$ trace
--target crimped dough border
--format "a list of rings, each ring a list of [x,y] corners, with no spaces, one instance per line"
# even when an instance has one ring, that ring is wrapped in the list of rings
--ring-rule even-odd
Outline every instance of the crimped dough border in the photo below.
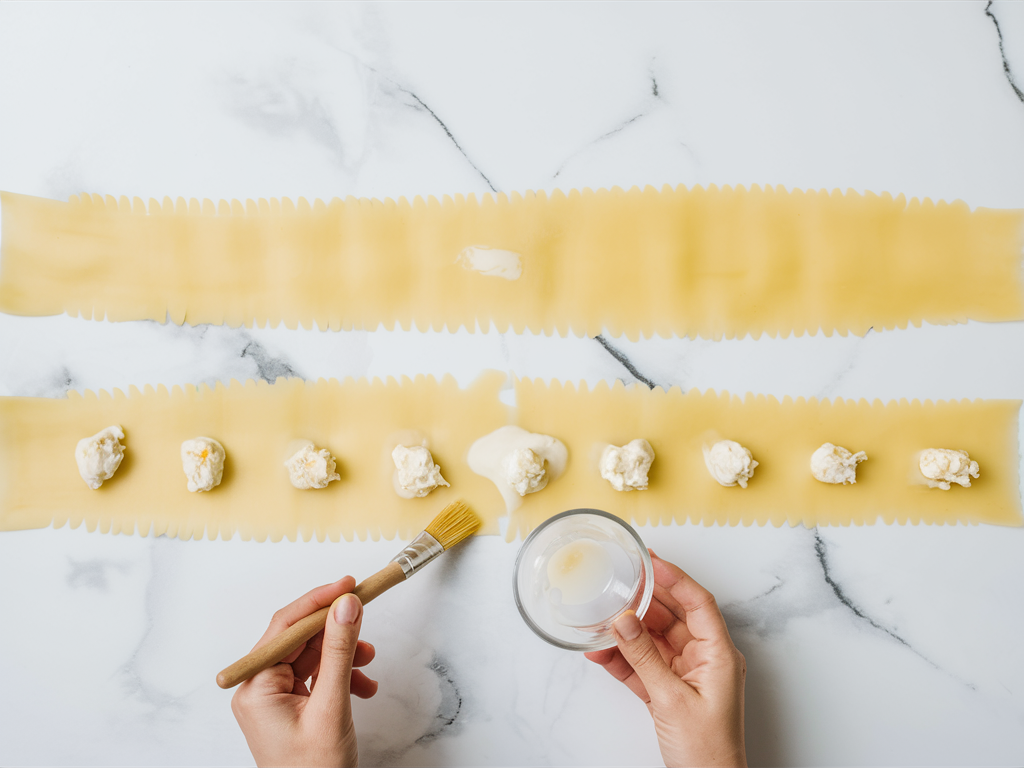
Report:
[[[70,393],[68,399],[0,397],[0,531],[85,523],[89,530],[196,538],[317,539],[411,538],[448,502],[464,498],[485,521],[483,533],[498,533],[506,519],[509,540],[525,534],[545,519],[566,509],[595,506],[637,523],[838,525],[884,523],[978,523],[1022,525],[1017,438],[1019,400],[897,402],[797,399],[632,387],[515,380],[517,407],[509,408],[498,399],[506,375],[492,370],[464,390],[452,379],[305,381],[300,379],[193,386]],[[566,472],[508,516],[496,487],[470,470],[464,459],[473,440],[509,422],[559,438],[570,450]],[[401,499],[392,491],[392,447],[411,429],[423,435],[450,486],[421,499]],[[656,452],[648,491],[616,492],[599,475],[598,458],[604,443],[622,444],[636,437],[646,437]],[[115,477],[93,492],[79,477],[73,451],[78,440],[116,422],[125,429],[125,458]],[[981,465],[981,477],[968,489],[934,490],[915,481],[917,452],[929,447],[962,447]],[[223,484],[209,493],[189,494],[180,461],[180,442],[198,434],[217,438],[228,451]],[[295,439],[309,439],[335,455],[342,479],[321,490],[299,491],[291,486],[283,463]],[[747,489],[719,487],[706,472],[701,451],[704,442],[732,438],[750,448],[760,463]],[[869,460],[859,466],[856,486],[828,486],[812,479],[809,468],[810,454],[826,440],[868,453]]]
[[[719,338],[817,332],[863,335],[870,328],[1024,319],[1021,255],[1022,212],[873,194],[714,186],[710,187],[519,193],[448,198],[315,200],[163,201],[81,195],[67,203],[0,192],[3,222],[0,311],[26,315],[68,314],[107,320],[149,319],[175,322],[343,329],[388,327],[485,328],[594,336],[601,333]],[[521,253],[523,274],[516,281],[481,275],[457,264],[458,254],[471,245]]]

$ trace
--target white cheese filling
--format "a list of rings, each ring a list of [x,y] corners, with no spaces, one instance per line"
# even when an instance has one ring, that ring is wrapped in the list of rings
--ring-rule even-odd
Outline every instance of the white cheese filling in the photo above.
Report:
[[[396,493],[403,498],[423,498],[440,486],[449,487],[449,483],[442,477],[439,465],[435,463],[431,453],[426,446],[407,446],[399,444],[391,451],[395,469],[393,483]]]
[[[181,457],[183,469],[187,479],[187,484],[189,492],[208,492],[221,483],[226,455],[223,446],[216,440],[206,437],[198,437],[193,439],[184,441],[181,445]]]
[[[930,448],[922,452],[919,463],[920,469],[930,487],[945,490],[950,490],[952,482],[966,488],[971,486],[971,478],[979,478],[979,463],[970,459],[968,452],[961,450],[939,449]]]
[[[75,457],[81,477],[92,490],[99,489],[105,480],[109,480],[117,470],[123,458],[124,448],[119,441],[125,437],[120,425],[112,425],[89,437],[81,439],[77,444],[75,451]]]
[[[601,456],[599,467],[602,478],[606,479],[616,491],[627,492],[635,490],[646,490],[648,486],[648,474],[655,455],[650,443],[644,439],[635,439],[620,447],[612,445],[606,446]]]
[[[810,466],[812,474],[820,482],[832,484],[855,484],[857,464],[868,459],[865,452],[852,453],[846,448],[826,442],[811,455]]]
[[[326,488],[331,481],[341,480],[336,470],[336,461],[327,449],[317,449],[313,443],[308,442],[288,459],[284,464],[288,471],[291,484],[296,488],[302,490]]]
[[[733,440],[722,440],[709,447],[705,445],[703,451],[706,465],[710,474],[720,485],[728,487],[738,485],[742,488],[746,488],[748,482],[752,477],[758,462],[752,458],[752,453],[746,448]]]

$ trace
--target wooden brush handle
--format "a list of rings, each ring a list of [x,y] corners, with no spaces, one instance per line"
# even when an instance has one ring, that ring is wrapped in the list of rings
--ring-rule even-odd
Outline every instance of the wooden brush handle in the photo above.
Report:
[[[278,663],[324,629],[331,605],[296,622],[263,646],[254,650],[219,673],[216,680],[221,689],[229,689],[249,679],[261,671]],[[382,570],[364,580],[354,588],[353,592],[364,605],[407,578],[399,564],[392,562]]]

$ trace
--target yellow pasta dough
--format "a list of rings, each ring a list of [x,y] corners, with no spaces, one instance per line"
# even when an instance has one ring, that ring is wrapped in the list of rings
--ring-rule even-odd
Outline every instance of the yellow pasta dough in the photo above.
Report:
[[[594,388],[520,379],[516,388],[520,427],[545,432],[570,443],[570,459],[564,475],[538,495],[537,503],[525,504],[512,515],[512,528],[524,534],[555,512],[574,507],[598,507],[641,524],[691,521],[709,524],[839,525],[885,523],[984,523],[1019,526],[1022,522],[1018,469],[1018,400],[907,401],[797,400],[760,396],[653,390],[600,383]],[[623,495],[601,480],[595,452],[639,434],[649,441],[657,457],[650,469],[648,490]],[[961,494],[927,488],[918,468],[919,453],[933,444],[946,443],[965,446],[981,466],[981,477]],[[733,439],[750,449],[759,463],[747,488],[721,486],[707,471],[701,448],[722,439]],[[811,454],[826,440],[857,446],[872,458],[859,467],[857,485],[823,485],[807,470]]]
[[[495,429],[507,421],[507,408],[497,397],[505,375],[490,373],[462,391],[450,376],[438,382],[431,378],[387,382],[359,380],[304,382],[300,379],[279,379],[276,384],[256,383],[152,389],[76,394],[67,399],[0,397],[0,528],[5,530],[85,523],[92,529],[172,535],[182,538],[229,538],[238,530],[244,539],[319,538],[409,538],[420,530],[447,504],[463,496],[480,501],[473,509],[490,522],[485,531],[495,533],[499,504],[487,503],[487,481],[475,475],[461,459],[481,428]],[[444,467],[452,488],[438,488],[425,499],[399,499],[392,487],[394,441],[415,428],[428,438],[433,455]],[[117,475],[93,492],[79,478],[73,454],[76,438],[103,420],[122,424],[126,451]],[[199,433],[221,442],[227,452],[222,483],[210,493],[189,493],[179,457],[181,441]],[[293,488],[284,464],[298,440],[309,440],[332,451],[341,479],[313,492]]]
[[[641,388],[602,384],[595,387],[517,380],[517,407],[509,410],[497,397],[505,375],[490,371],[464,391],[451,379],[315,381],[297,380],[180,388],[77,395],[65,399],[0,397],[0,531],[85,522],[90,529],[196,537],[291,538],[411,537],[450,501],[464,498],[485,521],[483,533],[497,533],[506,507],[495,485],[470,470],[465,461],[471,443],[507,423],[559,438],[569,449],[567,470],[540,492],[528,495],[509,519],[509,538],[526,533],[550,515],[575,507],[598,507],[639,523],[685,521],[726,524],[823,525],[906,522],[1022,524],[1018,476],[1017,419],[1021,401],[989,400],[914,403],[795,400]],[[425,439],[450,484],[421,499],[401,499],[393,492],[391,451],[412,429]],[[597,461],[606,443],[620,444],[641,434],[657,454],[647,491],[620,494],[601,478]],[[112,422],[124,427],[125,457],[115,477],[92,491],[80,479],[73,453],[78,438]],[[936,444],[963,446],[981,464],[981,476],[969,487],[941,491],[924,486],[917,465],[919,451]],[[222,442],[228,454],[222,484],[211,493],[188,493],[178,454],[181,440],[198,433]],[[307,439],[332,451],[341,479],[313,493],[293,488],[283,463],[296,439]],[[748,446],[760,463],[747,489],[719,486],[703,466],[702,445],[727,437]],[[872,459],[860,467],[856,486],[824,485],[807,471],[810,454],[827,439],[865,449]]]
[[[449,199],[308,201],[163,201],[82,195],[66,203],[1,192],[3,236],[0,264],[0,311],[27,315],[68,314],[115,320],[144,318],[182,323],[318,325],[322,329],[394,327],[497,327],[562,333],[724,337],[818,331],[862,334],[870,328],[895,328],[909,324],[1024,319],[1021,269],[1022,211],[985,209],[887,195],[713,186],[517,194]]]

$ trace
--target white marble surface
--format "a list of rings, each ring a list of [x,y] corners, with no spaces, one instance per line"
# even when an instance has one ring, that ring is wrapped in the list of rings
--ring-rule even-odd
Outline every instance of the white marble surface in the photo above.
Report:
[[[386,5],[0,4],[0,189],[59,198],[83,191],[150,197],[390,196],[665,183],[752,183],[897,192],[999,207],[1024,207],[1024,93],[1024,11],[1024,3],[769,3],[754,4],[390,4]],[[640,529],[645,541],[715,591],[748,664],[748,751],[753,765],[1024,764],[1024,662],[1021,655],[1024,530],[989,527],[727,528],[673,526]],[[274,610],[311,587],[349,573],[366,576],[394,553],[397,542],[309,543],[186,542],[62,529],[0,534],[0,763],[7,765],[236,765],[252,761],[213,674],[254,642]],[[705,341],[608,339],[630,361],[627,368],[594,340],[507,334],[255,330],[0,316],[0,394],[59,397],[68,389],[257,378],[453,373],[465,384],[486,367],[546,378],[635,381],[789,395],[883,398],[1024,397],[1024,324],[929,327],[855,337]],[[364,765],[648,765],[660,760],[647,712],[626,690],[580,656],[547,647],[528,632],[512,603],[510,573],[517,546],[493,538],[475,540],[369,608],[363,634],[377,645],[378,698],[354,706]]]

